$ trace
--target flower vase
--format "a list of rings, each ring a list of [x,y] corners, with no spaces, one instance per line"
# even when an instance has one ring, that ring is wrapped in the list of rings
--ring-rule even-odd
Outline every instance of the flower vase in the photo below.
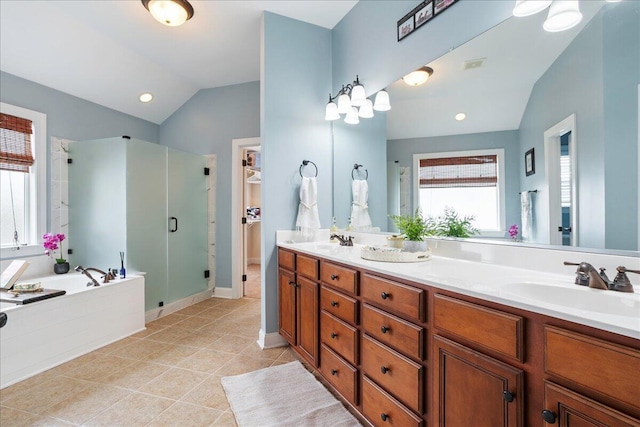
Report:
[[[64,274],[69,272],[70,266],[68,262],[63,262],[65,263],[58,263],[54,264],[54,272],[57,274]]]
[[[402,243],[403,250],[406,252],[412,252],[410,253],[421,252],[427,252],[428,250],[428,242],[426,241],[416,241],[404,240]]]

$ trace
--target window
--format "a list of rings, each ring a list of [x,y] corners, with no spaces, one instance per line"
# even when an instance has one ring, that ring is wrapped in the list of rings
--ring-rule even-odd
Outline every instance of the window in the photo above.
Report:
[[[41,254],[42,248],[39,243],[46,227],[46,115],[41,113],[0,102],[0,111],[2,119],[0,126],[0,243],[3,259]]]
[[[452,207],[462,216],[474,216],[475,220],[473,224],[483,235],[502,236],[505,229],[504,208],[504,149],[481,150],[457,152],[418,154],[414,155],[414,164],[415,176],[414,183],[416,207],[420,207],[423,215],[436,217],[443,214],[445,207]]]

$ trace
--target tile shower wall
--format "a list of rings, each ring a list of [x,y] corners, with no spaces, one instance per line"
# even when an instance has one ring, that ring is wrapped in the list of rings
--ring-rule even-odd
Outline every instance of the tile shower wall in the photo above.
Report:
[[[62,233],[69,237],[69,207],[68,203],[69,199],[68,172],[68,145],[70,140],[63,139],[56,137],[51,137],[51,185],[50,189],[51,207],[51,220],[49,230],[52,233]],[[64,254],[65,259],[67,254]]]

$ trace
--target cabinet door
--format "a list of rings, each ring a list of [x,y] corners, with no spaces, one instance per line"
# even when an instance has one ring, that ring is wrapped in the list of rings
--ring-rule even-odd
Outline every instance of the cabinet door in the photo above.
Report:
[[[283,269],[279,269],[278,274],[279,327],[279,333],[293,346],[297,345],[296,338],[296,286],[294,273]]]
[[[319,322],[318,318],[319,296],[319,287],[316,282],[297,276],[297,285],[298,337],[298,346],[302,353],[313,366],[318,366],[319,336]]]
[[[436,400],[434,404],[434,420],[442,427],[461,427],[465,426],[484,427],[497,427],[504,426],[514,427],[523,425],[523,371],[510,366],[444,338],[434,335],[434,391],[433,395]]]
[[[636,427],[640,426],[640,420],[632,418],[615,410],[567,389],[547,381],[545,381],[545,408],[542,414],[543,419],[550,425],[556,424],[560,427]]]

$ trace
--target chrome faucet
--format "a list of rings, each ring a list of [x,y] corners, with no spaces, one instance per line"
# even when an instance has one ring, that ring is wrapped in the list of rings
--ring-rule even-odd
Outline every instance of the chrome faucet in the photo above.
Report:
[[[88,277],[91,281],[86,286],[101,286],[92,276],[88,271],[94,271],[102,275],[103,283],[109,283],[109,281],[115,279],[114,275],[110,272],[105,272],[99,269],[95,268],[85,268],[79,265],[74,268],[74,270],[80,272]]]
[[[630,270],[623,266],[617,266],[617,274],[613,281],[609,281],[604,268],[600,268],[598,273],[591,264],[585,262],[579,263],[573,263],[564,261],[564,265],[573,265],[578,266],[575,283],[580,285],[598,289],[611,290],[622,292],[633,293],[634,289],[626,273],[629,272],[640,274],[640,270]]]
[[[346,239],[344,235],[341,235],[333,234],[330,236],[330,240],[334,240],[335,239],[339,240],[340,244],[340,246],[353,246],[353,237],[349,235]]]

